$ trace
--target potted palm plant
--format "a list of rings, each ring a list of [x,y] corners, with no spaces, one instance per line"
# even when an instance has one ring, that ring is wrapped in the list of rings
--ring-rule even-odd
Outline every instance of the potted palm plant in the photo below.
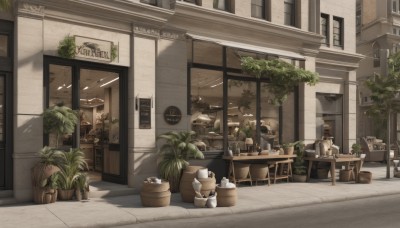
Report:
[[[183,131],[179,132],[175,131],[171,131],[157,136],[157,140],[165,140],[165,144],[162,145],[158,151],[160,158],[158,165],[159,170],[161,178],[169,181],[170,183],[171,192],[176,192],[179,190],[179,186],[182,170],[185,169],[188,164],[188,159],[192,158],[196,158],[203,159],[204,157],[203,153],[193,144],[192,136],[195,135],[195,131]]]
[[[73,110],[72,109],[61,104],[59,104],[52,107],[47,108],[42,114],[43,118],[43,122],[44,132],[47,134],[55,134],[56,137],[55,142],[55,148],[59,147],[60,136],[73,133],[78,122],[78,112]]]
[[[60,166],[58,186],[59,184],[59,191],[58,195],[60,200],[71,200],[74,192],[78,185],[79,180],[82,178],[86,178],[86,174],[82,171],[88,168],[88,166],[84,158],[84,153],[78,148],[70,149],[70,151],[62,153],[62,160]]]

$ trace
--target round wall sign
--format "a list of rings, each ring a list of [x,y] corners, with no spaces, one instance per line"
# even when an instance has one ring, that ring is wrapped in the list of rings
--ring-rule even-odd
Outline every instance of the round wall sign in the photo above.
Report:
[[[164,119],[167,123],[171,125],[175,125],[175,124],[179,123],[182,117],[182,116],[181,112],[179,108],[175,106],[171,106],[167,107],[164,113]]]

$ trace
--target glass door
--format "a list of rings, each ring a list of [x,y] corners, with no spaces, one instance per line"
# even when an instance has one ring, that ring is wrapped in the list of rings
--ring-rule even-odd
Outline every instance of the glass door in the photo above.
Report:
[[[79,101],[80,113],[80,143],[81,147],[88,148],[92,145],[93,150],[86,150],[90,152],[86,156],[90,162],[89,164],[94,170],[102,173],[102,180],[107,179],[108,176],[119,176],[121,173],[121,164],[119,131],[120,127],[120,77],[118,73],[114,72],[89,69],[80,69]]]

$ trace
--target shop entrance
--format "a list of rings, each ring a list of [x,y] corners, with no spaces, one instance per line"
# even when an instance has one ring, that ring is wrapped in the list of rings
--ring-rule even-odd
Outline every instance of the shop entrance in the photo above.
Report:
[[[75,147],[79,147],[84,151],[85,157],[89,167],[88,171],[92,180],[100,180],[123,184],[127,184],[127,106],[126,102],[127,92],[127,72],[126,68],[92,63],[88,63],[74,60],[70,61],[52,57],[46,57],[46,68],[45,77],[48,90],[48,107],[59,104],[60,103],[79,111],[79,121],[78,126],[74,134],[65,136],[60,143],[64,148]],[[50,135],[48,143],[51,147],[54,141]]]

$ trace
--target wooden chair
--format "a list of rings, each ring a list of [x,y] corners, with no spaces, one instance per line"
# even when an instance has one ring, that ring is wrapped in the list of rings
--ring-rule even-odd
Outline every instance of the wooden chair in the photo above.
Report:
[[[283,160],[275,161],[271,162],[271,167],[274,167],[274,173],[271,173],[270,176],[271,180],[273,180],[275,185],[277,179],[278,180],[283,179],[287,179],[287,182],[289,182],[289,177],[291,180],[292,176],[292,168],[291,166],[293,162],[293,159],[285,159],[287,160]]]

